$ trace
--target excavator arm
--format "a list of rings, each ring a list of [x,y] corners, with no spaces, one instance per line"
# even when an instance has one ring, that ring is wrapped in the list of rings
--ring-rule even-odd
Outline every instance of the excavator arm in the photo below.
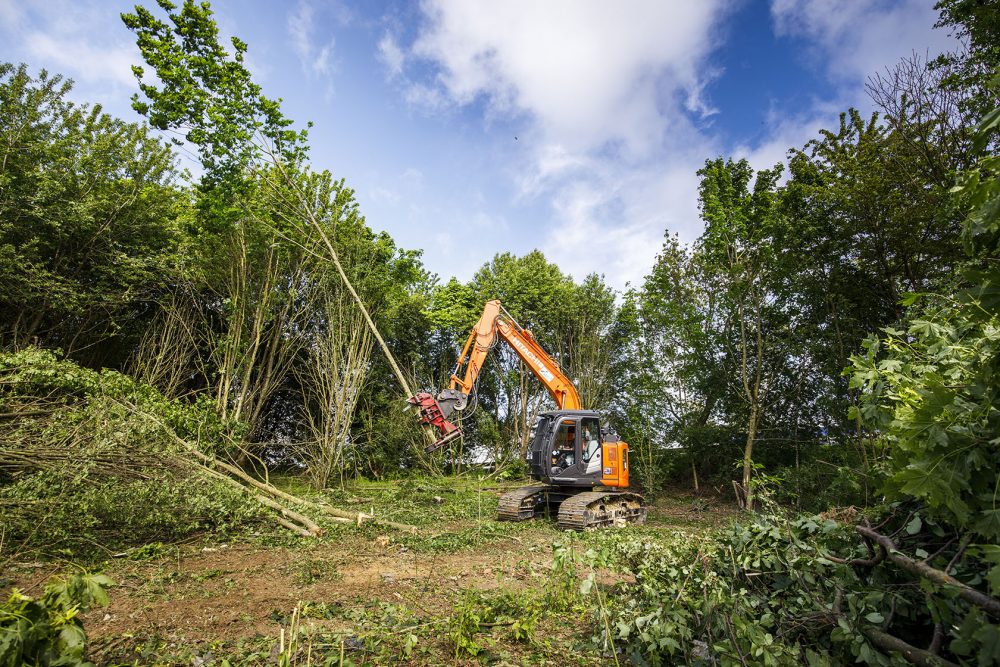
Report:
[[[512,348],[517,355],[552,395],[558,409],[578,409],[582,408],[578,391],[556,361],[542,349],[530,332],[519,325],[502,306],[499,300],[486,302],[482,315],[470,334],[451,375],[449,388],[442,391],[436,398],[425,392],[408,399],[409,403],[419,408],[421,423],[433,426],[439,433],[439,439],[427,448],[428,452],[437,449],[461,434],[460,429],[448,419],[452,413],[463,410],[467,405],[487,357],[498,337]]]

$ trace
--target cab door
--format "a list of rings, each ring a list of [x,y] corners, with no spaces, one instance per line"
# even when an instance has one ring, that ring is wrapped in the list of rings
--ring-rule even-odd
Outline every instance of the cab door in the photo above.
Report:
[[[578,418],[564,417],[559,420],[552,442],[551,453],[551,474],[555,476],[564,477],[572,476],[578,473],[578,468],[581,458],[579,426]]]
[[[601,443],[602,438],[601,434],[600,421],[597,417],[581,417],[579,426],[581,457],[580,474],[589,478],[599,479],[602,475],[602,463],[603,455]]]
[[[603,457],[601,439],[600,420],[594,416],[562,416],[557,424],[551,441],[550,456],[551,476],[563,483],[572,483],[582,486],[597,483],[602,479]]]

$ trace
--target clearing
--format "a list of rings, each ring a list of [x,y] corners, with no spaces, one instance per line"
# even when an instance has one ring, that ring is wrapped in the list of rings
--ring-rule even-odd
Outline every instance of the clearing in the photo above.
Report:
[[[110,606],[84,616],[91,643],[90,659],[99,664],[219,665],[224,664],[405,664],[603,664],[605,659],[591,639],[594,633],[590,616],[570,604],[560,610],[553,575],[553,541],[567,538],[550,519],[505,524],[494,520],[499,494],[519,484],[460,479],[423,479],[397,482],[358,482],[324,495],[337,506],[373,512],[377,516],[418,525],[423,533],[416,537],[367,524],[360,527],[330,524],[321,538],[301,538],[274,532],[234,535],[226,543],[210,538],[170,545],[153,544],[109,557],[95,566],[115,580]],[[644,533],[683,531],[696,535],[727,520],[733,514],[728,505],[681,493],[653,502],[646,526],[622,529]],[[3,593],[12,586],[35,595],[50,576],[66,569],[66,563],[15,563],[0,582]],[[598,580],[610,589],[617,582],[605,572]]]

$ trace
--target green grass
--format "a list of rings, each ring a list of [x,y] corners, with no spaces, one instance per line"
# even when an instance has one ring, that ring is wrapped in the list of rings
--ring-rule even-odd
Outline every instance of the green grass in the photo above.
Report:
[[[559,578],[553,568],[553,542],[574,542],[580,555],[609,541],[639,537],[653,541],[697,538],[728,519],[727,510],[690,496],[664,496],[657,500],[648,525],[614,530],[566,534],[550,519],[513,523],[495,520],[499,493],[520,484],[488,482],[471,478],[419,478],[384,481],[353,480],[342,488],[315,494],[297,477],[271,477],[271,481],[285,490],[344,509],[417,526],[421,533],[413,535],[370,522],[358,527],[317,518],[326,531],[321,538],[301,538],[274,527],[238,539],[277,553],[268,566],[254,565],[252,577],[241,576],[238,586],[252,585],[253,578],[283,577],[292,582],[286,607],[246,608],[245,623],[267,619],[283,628],[287,665],[340,664],[340,651],[344,650],[344,664],[605,664],[610,655],[593,642],[595,616],[579,595],[581,574],[574,570]],[[279,630],[262,637],[214,641],[202,634],[178,643],[144,635],[137,627],[113,654],[97,656],[105,661],[119,657],[124,664],[197,664],[214,667],[275,663],[282,642]],[[136,601],[229,595],[232,564],[207,563],[202,571],[178,571],[178,549],[198,553],[201,543],[182,546],[152,544],[114,562],[117,568],[134,572]],[[465,577],[452,560],[450,575],[434,585],[417,588],[401,580],[374,594],[353,594],[353,580],[344,577],[369,559],[400,558],[401,552],[436,558],[456,553],[474,576]],[[138,582],[142,567],[147,579]]]

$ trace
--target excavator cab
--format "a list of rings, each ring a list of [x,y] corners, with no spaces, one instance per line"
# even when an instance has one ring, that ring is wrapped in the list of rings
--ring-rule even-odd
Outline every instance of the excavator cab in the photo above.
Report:
[[[527,455],[532,477],[539,481],[562,486],[583,487],[605,486],[612,487],[628,487],[628,445],[622,441],[608,428],[602,428],[601,418],[597,412],[578,410],[561,410],[543,413],[536,422]]]

